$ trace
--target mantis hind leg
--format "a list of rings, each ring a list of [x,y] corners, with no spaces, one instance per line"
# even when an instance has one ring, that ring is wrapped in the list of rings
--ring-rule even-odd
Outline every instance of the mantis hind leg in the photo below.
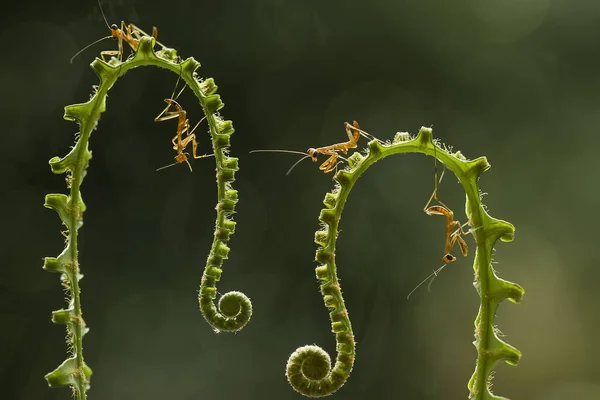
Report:
[[[431,203],[434,199],[445,208],[448,210],[450,210],[437,196],[438,188],[438,184],[441,184],[443,178],[445,173],[446,168],[444,165],[444,168],[438,180],[437,175],[437,163],[436,163],[434,175],[434,189],[430,197],[423,210],[427,213],[427,211],[426,211]]]
[[[180,115],[183,113],[179,111],[168,111],[171,105],[169,104],[154,120],[155,122],[159,122],[169,120],[180,117]]]
[[[357,143],[358,139],[359,135],[360,137],[360,128],[358,127],[358,123],[355,121],[353,122],[354,126],[353,126],[348,123],[344,124],[345,128],[349,141]],[[356,128],[354,132],[352,132],[352,127]]]
[[[191,131],[189,131],[186,137],[182,140],[181,145],[182,143],[182,148],[185,149],[190,142],[191,140],[192,144],[192,148],[193,146],[192,152],[193,156],[195,159],[204,158],[208,156],[206,154],[198,156],[197,153],[197,149],[198,145],[197,143],[196,136],[193,132],[197,129],[200,124],[204,119],[203,117],[194,127]]]
[[[141,39],[141,36],[149,36],[153,37],[156,41],[157,44],[164,48],[165,46],[161,43],[156,40],[158,37],[158,29],[154,26],[153,26],[151,35],[147,33],[135,25],[133,24],[128,24],[131,29],[131,34],[135,36],[138,40]]]
[[[345,126],[349,139],[353,141],[358,142],[358,136],[361,135],[367,139],[368,140],[375,140],[380,143],[384,143],[382,141],[373,135],[361,129],[357,121],[353,121],[353,125],[348,124],[350,123],[345,122]],[[352,130],[356,131],[356,134],[351,134],[350,131]]]
[[[178,150],[179,143],[181,138],[181,136],[179,133],[173,137],[172,140],[173,148],[174,150]]]

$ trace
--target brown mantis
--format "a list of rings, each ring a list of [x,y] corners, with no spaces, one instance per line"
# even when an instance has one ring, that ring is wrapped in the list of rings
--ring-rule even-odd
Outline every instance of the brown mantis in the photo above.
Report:
[[[429,287],[439,272],[448,264],[458,260],[455,256],[450,253],[454,245],[458,243],[461,252],[465,258],[468,254],[468,245],[460,234],[470,234],[462,229],[471,222],[467,221],[464,225],[457,220],[455,220],[453,211],[440,200],[437,198],[438,184],[442,181],[445,171],[445,167],[439,179],[437,177],[437,169],[436,146],[434,142],[434,190],[425,206],[422,210],[428,215],[438,215],[446,217],[446,228],[445,253],[441,260],[445,263],[422,281],[407,295],[407,300],[412,293],[428,280],[432,278],[428,286]],[[440,204],[429,206],[434,199]]]
[[[106,25],[111,30],[111,35],[99,39],[86,46],[73,56],[70,61],[72,63],[75,57],[93,45],[103,40],[110,38],[116,38],[118,41],[118,50],[108,51],[101,51],[100,55],[103,61],[106,62],[105,56],[117,56],[119,61],[122,61],[123,51],[123,42],[127,42],[134,52],[137,51],[141,37],[144,36],[151,36],[155,39],[157,39],[158,33],[157,28],[153,26],[152,35],[148,34],[133,24],[127,24],[122,20],[120,28],[115,24],[109,24],[103,11],[100,1],[98,0],[98,4]],[[164,48],[165,46],[158,42],[155,42]]]
[[[157,171],[164,169],[183,162],[187,163],[191,173],[192,169],[189,159],[190,154],[184,151],[190,142],[192,143],[192,156],[196,159],[208,157],[212,155],[197,155],[197,146],[198,146],[194,132],[196,129],[205,118],[204,116],[190,131],[190,125],[187,113],[176,100],[183,91],[185,87],[174,98],[173,96],[176,90],[179,81],[179,77],[171,97],[163,100],[167,103],[167,107],[153,120],[157,122],[178,118],[177,133],[172,139],[173,149],[178,152],[174,159],[175,163],[162,167],[158,168]],[[175,108],[175,111],[170,110],[172,106]],[[183,138],[184,132],[188,134]]]
[[[338,161],[339,158],[348,161],[338,153],[347,154],[350,149],[356,148],[359,139],[361,135],[366,137],[368,139],[380,141],[372,135],[360,129],[359,124],[354,120],[352,126],[347,122],[343,123],[349,140],[345,142],[342,142],[326,146],[315,148],[310,148],[305,152],[286,150],[253,150],[249,153],[258,152],[283,152],[304,155],[304,157],[299,160],[290,167],[286,174],[287,175],[302,161],[307,158],[310,158],[313,162],[317,162],[317,155],[320,154],[328,156],[329,158],[319,166],[319,170],[328,173],[337,169],[337,165],[342,161]]]
[[[446,217],[446,230],[445,253],[442,259],[445,263],[450,263],[456,261],[456,257],[450,253],[450,252],[457,242],[463,256],[468,256],[468,246],[461,234],[468,234],[462,228],[470,222],[468,222],[463,225],[458,221],[454,219],[454,212],[440,200],[438,199],[437,194],[438,189],[436,184],[441,183],[445,170],[441,175],[439,181],[437,179],[437,170],[436,173],[435,188],[429,200],[423,209],[426,214],[431,215],[440,215]],[[434,198],[440,205],[435,205],[429,206]]]

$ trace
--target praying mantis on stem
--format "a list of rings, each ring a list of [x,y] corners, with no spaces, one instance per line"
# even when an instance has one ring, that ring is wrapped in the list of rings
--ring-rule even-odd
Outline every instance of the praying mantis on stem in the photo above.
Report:
[[[446,217],[446,228],[445,253],[442,259],[444,263],[441,267],[435,270],[415,287],[408,295],[407,299],[424,283],[432,277],[427,289],[429,289],[433,281],[438,274],[446,265],[457,260],[455,256],[449,253],[457,242],[461,252],[465,258],[468,254],[468,245],[461,235],[470,233],[470,231],[465,232],[463,228],[471,222],[467,221],[464,225],[457,220],[455,220],[453,211],[440,200],[437,198],[438,184],[442,181],[445,171],[445,167],[439,179],[437,177],[437,159],[435,153],[437,147],[434,143],[434,190],[425,206],[422,210],[428,215],[438,215]],[[434,199],[440,204],[429,206]]]
[[[100,55],[103,61],[106,62],[106,56],[117,56],[118,60],[122,62],[123,52],[123,42],[127,42],[134,52],[137,51],[141,37],[144,36],[151,36],[155,39],[157,39],[158,33],[157,28],[153,26],[152,35],[148,34],[133,24],[127,24],[122,20],[120,28],[115,24],[109,24],[107,20],[101,5],[100,0],[97,1],[104,20],[107,26],[111,30],[111,35],[99,39],[86,46],[75,54],[70,60],[70,63],[73,63],[74,58],[90,47],[106,39],[115,38],[118,40],[118,50],[108,51],[101,51]],[[165,46],[158,42],[155,42],[164,48]]]
[[[178,118],[177,133],[172,139],[173,149],[178,152],[174,159],[176,162],[159,168],[155,171],[158,171],[186,161],[191,173],[193,168],[189,162],[190,154],[184,151],[190,142],[192,143],[192,155],[194,159],[204,158],[213,155],[211,154],[197,155],[197,146],[198,146],[194,132],[200,124],[205,118],[204,116],[190,131],[190,125],[187,113],[176,100],[182,93],[186,86],[174,97],[175,92],[179,82],[179,76],[171,97],[163,100],[167,103],[167,107],[153,120],[157,122]],[[170,111],[171,107],[175,107],[175,111]],[[188,134],[183,138],[184,132]]]
[[[289,175],[294,168],[302,161],[309,157],[313,162],[317,162],[317,155],[320,154],[330,157],[319,166],[319,170],[328,173],[337,169],[337,165],[341,162],[337,158],[347,160],[338,153],[347,154],[350,149],[356,148],[359,139],[361,135],[368,139],[373,140],[381,141],[365,131],[361,130],[357,121],[353,121],[352,125],[347,122],[343,123],[349,140],[345,142],[336,143],[331,145],[315,148],[310,148],[305,152],[286,150],[253,150],[249,153],[260,152],[280,152],[304,155],[305,156],[291,166],[285,175]]]

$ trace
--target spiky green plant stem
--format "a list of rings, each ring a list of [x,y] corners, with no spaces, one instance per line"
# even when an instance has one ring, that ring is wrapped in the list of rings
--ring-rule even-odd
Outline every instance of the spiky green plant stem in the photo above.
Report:
[[[319,245],[315,260],[320,263],[316,270],[325,305],[329,309],[333,331],[336,335],[337,351],[336,365],[330,370],[330,356],[318,346],[304,346],[298,349],[289,358],[286,371],[289,382],[295,390],[309,397],[320,397],[330,395],[343,385],[351,373],[355,356],[354,341],[351,325],[341,292],[337,275],[335,260],[335,249],[339,223],[344,206],[353,187],[361,175],[374,163],[390,155],[415,152],[435,157],[457,176],[466,193],[465,211],[470,223],[472,233],[476,243],[476,251],[473,268],[475,273],[475,286],[480,296],[480,308],[475,323],[475,344],[478,354],[475,371],[468,385],[470,397],[478,400],[503,399],[492,394],[489,385],[493,365],[501,359],[514,366],[522,356],[518,350],[502,341],[494,328],[495,313],[499,303],[505,298],[517,304],[525,292],[519,285],[498,278],[492,269],[491,256],[492,248],[498,239],[508,242],[514,239],[514,227],[510,223],[491,217],[482,205],[478,185],[479,176],[490,167],[485,156],[469,161],[459,152],[451,153],[433,142],[432,129],[422,127],[416,139],[405,133],[398,133],[391,144],[382,144],[375,140],[369,142],[366,157],[356,152],[350,157],[348,168],[337,173],[333,178],[337,183],[333,191],[326,194],[324,201],[325,207],[318,216],[323,228],[315,233],[315,242]]]
[[[82,277],[79,269],[77,245],[78,229],[82,226],[85,207],[80,190],[91,155],[88,146],[91,133],[96,127],[101,114],[105,111],[107,94],[118,78],[130,70],[142,66],[155,66],[167,69],[179,75],[196,95],[208,121],[216,164],[218,194],[217,217],[214,238],[200,288],[200,308],[206,320],[217,330],[238,331],[250,320],[252,309],[250,301],[242,292],[229,292],[221,297],[218,309],[214,304],[216,293],[216,283],[220,277],[222,264],[228,253],[227,244],[236,224],[229,218],[233,213],[238,199],[237,192],[231,186],[238,168],[238,160],[227,155],[231,135],[234,131],[231,121],[223,121],[218,112],[224,105],[216,93],[217,87],[212,79],[200,80],[195,71],[200,65],[193,57],[181,62],[174,49],[164,49],[154,53],[155,39],[148,37],[142,37],[137,51],[133,57],[124,62],[113,59],[110,64],[97,59],[91,65],[100,79],[100,84],[89,102],[65,107],[65,119],[78,122],[80,127],[79,138],[69,154],[63,158],[55,157],[50,160],[51,169],[55,174],[67,173],[67,183],[70,190],[69,196],[62,194],[50,194],[46,196],[45,206],[56,210],[67,229],[65,250],[57,257],[46,257],[43,268],[48,271],[61,273],[61,280],[69,295],[69,306],[65,309],[54,311],[51,318],[54,323],[66,325],[71,356],[56,369],[45,376],[50,387],[70,386],[78,400],[85,400],[92,371],[84,362],[83,351],[83,337],[88,330],[85,324],[81,307],[79,282]]]

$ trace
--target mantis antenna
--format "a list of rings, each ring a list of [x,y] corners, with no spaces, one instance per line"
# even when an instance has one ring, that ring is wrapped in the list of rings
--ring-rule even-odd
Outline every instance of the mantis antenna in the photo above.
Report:
[[[338,158],[347,161],[347,159],[340,155],[340,152],[345,155],[351,149],[357,148],[358,141],[361,135],[371,139],[381,141],[370,134],[361,130],[356,120],[352,125],[346,122],[344,124],[345,129],[349,141],[337,143],[331,145],[315,148],[310,148],[305,152],[301,152],[285,150],[255,150],[250,152],[284,152],[304,155],[304,157],[295,163],[288,171],[286,174],[287,176],[297,164],[306,158],[311,158],[313,162],[317,162],[317,154],[321,154],[329,157],[326,161],[319,166],[319,170],[328,173],[333,171],[337,171],[337,167],[339,163]]]
[[[430,291],[430,288],[433,281],[441,271],[448,264],[444,264],[439,268],[435,270],[416,286],[407,296],[407,301],[413,293],[428,280],[432,278],[428,285],[428,291]]]
[[[178,162],[176,162],[156,169],[156,171],[159,171],[176,165],[180,163]],[[193,173],[192,168],[188,160],[186,158],[185,162],[187,163],[191,173],[192,171]]]
[[[73,64],[73,60],[79,55],[86,50],[96,44],[104,40],[112,38],[112,36],[106,36],[91,43],[87,45],[76,53],[76,54],[72,56],[70,60],[70,64]]]
[[[112,34],[108,36],[104,37],[93,42],[89,44],[82,49],[77,52],[70,60],[71,65],[72,64],[74,59],[80,54],[84,51],[88,49],[90,47],[106,39],[112,38]],[[101,14],[106,25],[109,29],[110,30],[111,29],[110,25],[107,20],[100,2],[100,0],[97,0]]]
[[[305,157],[303,157],[293,164],[286,173],[286,176],[290,174],[293,169],[302,161],[307,158],[312,158],[312,156],[305,153],[304,152],[288,150],[268,149],[264,149],[266,150],[254,150],[250,151],[250,153],[263,152],[270,152],[287,153],[303,155]]]
[[[156,171],[159,171],[176,165],[182,163],[180,162],[176,162],[156,169]],[[188,159],[183,160],[186,162],[190,170],[190,172],[193,172],[191,165]],[[214,154],[205,154],[207,155],[203,155],[202,158],[214,156]],[[189,154],[188,153],[183,153],[188,155],[189,158]]]

